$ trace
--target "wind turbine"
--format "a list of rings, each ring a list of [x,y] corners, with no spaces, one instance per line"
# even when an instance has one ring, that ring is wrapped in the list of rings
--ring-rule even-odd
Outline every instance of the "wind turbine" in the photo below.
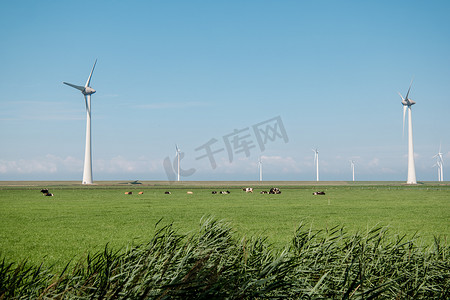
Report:
[[[441,178],[441,168],[442,166],[439,160],[437,160],[437,162],[431,167],[437,167],[438,175],[438,180],[439,182],[442,181]]]
[[[355,164],[353,160],[350,160],[351,167],[352,171],[352,176],[354,182],[355,180]]]
[[[437,159],[437,161],[435,165],[436,166],[438,167],[438,181],[444,181],[443,176],[443,154],[441,151],[441,146],[440,144],[439,152],[435,155],[432,157]]]
[[[177,144],[176,146],[176,153],[178,165],[177,170],[177,181],[180,181],[180,155],[181,151],[178,146]]]
[[[315,153],[314,160],[314,164],[316,168],[316,181],[319,181],[319,153],[317,147],[314,151],[314,149],[311,150]]]
[[[81,91],[84,96],[85,100],[85,104],[87,115],[86,133],[85,156],[84,164],[83,179],[82,184],[93,184],[92,173],[92,158],[91,135],[91,95],[97,91],[90,87],[90,83],[91,79],[97,60],[96,59],[85,86],[80,86],[65,82],[62,82],[65,84]]]
[[[411,106],[415,104],[416,102],[410,99],[409,96],[410,88],[411,90],[412,81],[404,99],[400,93],[399,94],[402,99],[403,109],[403,129],[404,129],[406,110],[408,110],[408,169],[407,184],[417,184],[416,178],[414,158],[413,140],[412,127],[412,113]]]
[[[262,181],[262,159],[263,158],[259,157],[258,165],[259,169],[259,181]]]

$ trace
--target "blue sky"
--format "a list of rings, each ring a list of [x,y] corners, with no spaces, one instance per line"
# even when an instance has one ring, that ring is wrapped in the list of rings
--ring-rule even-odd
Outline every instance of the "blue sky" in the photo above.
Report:
[[[413,77],[410,97],[418,103],[413,108],[413,126],[417,181],[438,180],[433,158],[441,144],[445,162],[450,161],[449,85],[450,81],[450,1],[111,1],[1,1],[0,6],[0,64],[0,180],[82,180],[86,117],[82,93],[62,84],[63,81],[84,85],[94,62],[99,59],[90,84],[98,92],[92,96],[93,180],[168,180],[171,171],[162,165],[167,156],[170,162],[175,158],[175,143],[183,150],[182,168],[192,171],[181,180],[257,180],[259,175],[257,165],[258,157],[262,155],[264,180],[315,180],[313,148],[319,148],[320,180],[351,180],[350,158],[356,161],[356,180],[407,180],[407,134],[402,138],[402,106],[397,92],[405,94]],[[258,143],[253,126],[275,118],[281,122],[286,132],[267,139],[263,150]],[[223,151],[214,154],[215,168],[198,148],[215,139],[212,149]],[[251,146],[228,149],[224,137],[235,137]]]

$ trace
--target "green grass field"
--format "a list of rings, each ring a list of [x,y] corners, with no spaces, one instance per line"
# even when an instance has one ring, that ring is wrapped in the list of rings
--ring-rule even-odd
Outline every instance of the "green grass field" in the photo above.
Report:
[[[424,243],[430,243],[435,235],[447,239],[450,232],[450,185],[427,183],[414,186],[405,186],[399,183],[323,183],[319,185],[311,183],[279,182],[260,184],[252,182],[194,182],[188,183],[145,182],[139,185],[129,185],[110,182],[105,182],[92,186],[82,186],[78,183],[38,183],[2,182],[0,186],[0,255],[11,261],[26,259],[35,264],[45,261],[49,265],[64,266],[70,258],[76,259],[89,252],[101,250],[107,244],[116,249],[148,241],[155,231],[155,224],[162,218],[161,224],[173,223],[181,233],[187,233],[197,229],[203,215],[229,221],[238,236],[266,236],[275,247],[282,247],[291,241],[297,227],[302,223],[315,229],[323,229],[338,225],[345,226],[348,232],[365,231],[376,225],[390,226],[390,233],[411,236],[417,233]],[[267,190],[273,185],[283,190],[281,195],[261,195],[258,191]],[[41,187],[48,187],[55,197],[44,197],[40,192]],[[230,195],[211,195],[212,190],[230,190]],[[254,194],[242,192],[242,187],[251,186],[255,188]],[[326,196],[313,196],[312,191],[325,190]],[[133,195],[124,195],[125,191],[133,191]],[[171,191],[171,195],[165,195],[163,191]],[[138,191],[143,191],[144,195],[138,195]]]

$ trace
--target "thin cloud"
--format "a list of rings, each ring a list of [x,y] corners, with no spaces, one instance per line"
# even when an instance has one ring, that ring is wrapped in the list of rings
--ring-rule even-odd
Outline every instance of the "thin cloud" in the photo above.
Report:
[[[210,104],[205,102],[168,102],[170,103],[163,102],[165,103],[161,102],[159,103],[155,103],[140,105],[136,106],[139,108],[146,109],[182,109],[194,107],[205,107],[210,106]]]

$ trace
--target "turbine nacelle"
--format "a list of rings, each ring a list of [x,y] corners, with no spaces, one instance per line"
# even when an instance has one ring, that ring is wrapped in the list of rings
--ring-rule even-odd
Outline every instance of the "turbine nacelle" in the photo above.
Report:
[[[416,104],[416,102],[411,99],[405,99],[407,100],[402,100],[402,104],[406,106],[410,106]]]
[[[95,90],[94,89],[90,87],[87,87],[81,92],[85,95],[91,95],[95,93],[97,91]]]

